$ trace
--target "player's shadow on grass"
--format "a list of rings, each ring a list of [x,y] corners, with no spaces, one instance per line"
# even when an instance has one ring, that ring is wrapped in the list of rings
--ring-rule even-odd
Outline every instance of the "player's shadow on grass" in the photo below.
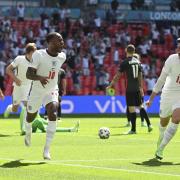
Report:
[[[14,135],[3,134],[0,134],[0,137],[10,137]]]
[[[166,162],[160,161],[155,158],[151,159],[150,159],[141,163],[132,163],[132,164],[144,166],[167,166],[176,165],[180,165],[180,163]]]
[[[0,168],[16,168],[25,166],[38,165],[46,164],[46,162],[42,162],[30,163],[21,162],[21,158],[20,160],[11,161],[3,164],[1,166],[0,164]]]

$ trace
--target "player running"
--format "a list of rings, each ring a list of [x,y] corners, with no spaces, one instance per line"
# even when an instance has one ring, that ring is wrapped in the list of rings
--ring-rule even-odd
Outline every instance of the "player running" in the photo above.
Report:
[[[164,149],[173,137],[177,131],[180,120],[180,37],[178,40],[177,51],[176,49],[177,53],[175,54],[170,55],[166,61],[161,73],[153,89],[153,91],[149,99],[146,104],[149,106],[151,105],[155,96],[162,90],[161,98],[160,103],[160,117],[159,132],[159,136],[157,144],[157,149],[155,154],[156,158],[161,160],[163,157],[163,153]],[[170,118],[171,118],[171,122],[169,123]]]
[[[27,104],[27,100],[32,81],[26,78],[26,73],[29,66],[31,65],[32,55],[36,49],[36,45],[33,43],[28,43],[25,48],[25,55],[21,55],[17,56],[11,64],[7,66],[6,71],[6,72],[13,80],[14,81],[13,86],[13,94],[12,92],[13,100],[13,104],[8,105],[4,113],[4,117],[7,118],[11,112],[17,112],[18,110],[18,108],[21,102],[26,106]],[[15,74],[14,72],[15,69]],[[25,113],[26,115],[26,110]]]
[[[26,75],[28,79],[33,80],[33,81],[28,101],[27,108],[28,113],[27,114],[25,129],[26,129],[25,142],[25,146],[30,146],[31,142],[32,127],[32,123],[36,116],[39,109],[42,104],[44,105],[47,111],[48,119],[49,120],[46,131],[46,142],[44,148],[43,155],[44,159],[51,160],[50,151],[50,145],[56,131],[57,108],[58,106],[58,93],[57,89],[58,89],[57,85],[58,81],[58,74],[62,65],[66,61],[66,56],[64,52],[61,52],[64,46],[64,42],[62,37],[58,32],[53,32],[48,34],[46,38],[47,44],[47,49],[42,49],[38,50],[33,54],[32,59],[33,59],[32,66],[28,68]]]

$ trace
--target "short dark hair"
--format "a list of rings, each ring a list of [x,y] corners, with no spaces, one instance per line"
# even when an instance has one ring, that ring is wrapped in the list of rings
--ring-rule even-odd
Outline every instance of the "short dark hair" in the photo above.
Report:
[[[46,40],[48,44],[52,39],[57,37],[58,36],[62,36],[58,33],[56,32],[52,32],[50,33],[46,36]]]
[[[127,53],[132,54],[134,54],[135,50],[135,46],[133,44],[129,44],[126,49]]]
[[[35,43],[28,43],[25,48],[25,53],[28,54],[31,52],[35,51],[37,49]]]

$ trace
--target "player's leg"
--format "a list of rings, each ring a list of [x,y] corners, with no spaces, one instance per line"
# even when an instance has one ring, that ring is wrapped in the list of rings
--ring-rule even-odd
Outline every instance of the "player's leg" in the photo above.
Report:
[[[51,159],[50,152],[50,146],[53,139],[54,135],[56,131],[56,127],[57,111],[58,103],[56,102],[50,102],[50,103],[46,105],[47,112],[48,118],[48,124],[46,130],[46,143],[45,143],[43,155],[44,159],[50,160]]]
[[[26,107],[22,107],[22,109],[20,115],[20,125],[21,135],[25,135],[25,122],[27,122],[23,120],[26,118],[27,114]]]
[[[11,104],[9,105],[8,105],[4,113],[4,118],[8,118],[10,113],[16,113],[18,110],[19,104]]]
[[[36,132],[38,128],[41,132],[46,132],[46,130],[47,124],[43,122],[46,121],[46,122],[48,121],[40,117],[36,118],[38,117],[36,117],[32,124],[32,132]]]
[[[10,113],[15,112],[19,111],[18,110],[19,104],[21,103],[22,97],[22,87],[21,87],[14,85],[13,90],[13,95],[12,93],[13,100],[13,104],[8,105],[4,113],[4,117],[6,118],[8,117]]]
[[[129,114],[128,117],[130,119],[131,123],[131,130],[127,133],[130,134],[135,134],[136,132],[136,114],[134,104],[135,104],[134,97],[135,99],[134,94],[135,93],[126,92],[126,102]]]
[[[26,131],[25,138],[25,144],[26,146],[30,146],[31,145],[31,141],[32,127],[32,123],[36,116],[38,111],[34,112],[36,113],[31,113],[27,112],[27,115],[25,125],[25,133]]]
[[[144,97],[142,97],[142,106],[140,108],[140,114],[141,122],[141,126],[143,127],[147,126],[144,124],[144,117],[142,111],[141,113],[141,108],[144,108],[143,104],[144,100]]]
[[[159,135],[157,143],[157,148],[158,148],[163,138],[164,134],[165,131],[170,119],[170,117],[163,117],[165,118],[161,117],[160,119],[159,126]]]
[[[159,117],[160,115],[159,131],[159,135],[157,143],[157,147],[156,154],[157,154],[159,147],[164,137],[164,133],[166,129],[169,122],[170,118],[172,115],[172,107],[174,103],[175,102],[176,102],[175,98],[174,98],[170,95],[166,95],[162,94],[161,96],[160,107],[160,112]],[[161,153],[163,152],[159,152],[159,154],[160,157],[160,153],[163,154]]]
[[[30,146],[31,142],[32,127],[32,123],[33,121],[36,117],[39,109],[42,103],[43,95],[42,91],[41,93],[37,91],[35,90],[37,89],[32,89],[30,94],[29,97],[27,105],[27,115],[25,125],[25,129],[26,133],[25,138],[25,144],[26,146]]]
[[[180,119],[180,107],[178,108],[177,108],[173,111],[172,118],[172,119],[165,131],[164,130],[164,135],[162,140],[157,150],[156,155],[157,158],[162,159],[163,155],[163,151],[166,146],[174,136],[176,133],[179,125]]]
[[[130,125],[131,120],[130,119],[130,115],[128,107],[126,109],[127,122],[126,127],[129,127]]]
[[[80,123],[80,121],[79,121],[74,125],[76,126],[68,128],[58,127],[56,128],[56,132],[78,132]]]
[[[136,114],[135,107],[133,106],[129,106],[128,109],[129,109],[129,113],[131,121],[131,130],[127,133],[130,134],[135,134],[136,132]]]
[[[153,129],[151,125],[151,122],[150,121],[147,113],[143,106],[141,104],[140,109],[140,114],[141,118],[145,119],[146,123],[147,123],[148,131],[149,132],[151,132]],[[143,124],[140,125],[143,126]],[[142,121],[141,122],[142,124]]]
[[[127,105],[129,109],[130,116],[131,122],[131,131],[130,129],[129,134],[135,134],[136,132],[136,111],[135,107],[137,107],[141,105],[142,104],[142,100],[140,92],[126,92],[126,99]]]

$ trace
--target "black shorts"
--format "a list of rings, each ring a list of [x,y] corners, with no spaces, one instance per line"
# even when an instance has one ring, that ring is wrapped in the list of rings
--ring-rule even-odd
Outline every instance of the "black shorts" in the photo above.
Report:
[[[126,102],[127,106],[140,106],[143,102],[142,101],[142,97],[140,92],[126,92]]]

